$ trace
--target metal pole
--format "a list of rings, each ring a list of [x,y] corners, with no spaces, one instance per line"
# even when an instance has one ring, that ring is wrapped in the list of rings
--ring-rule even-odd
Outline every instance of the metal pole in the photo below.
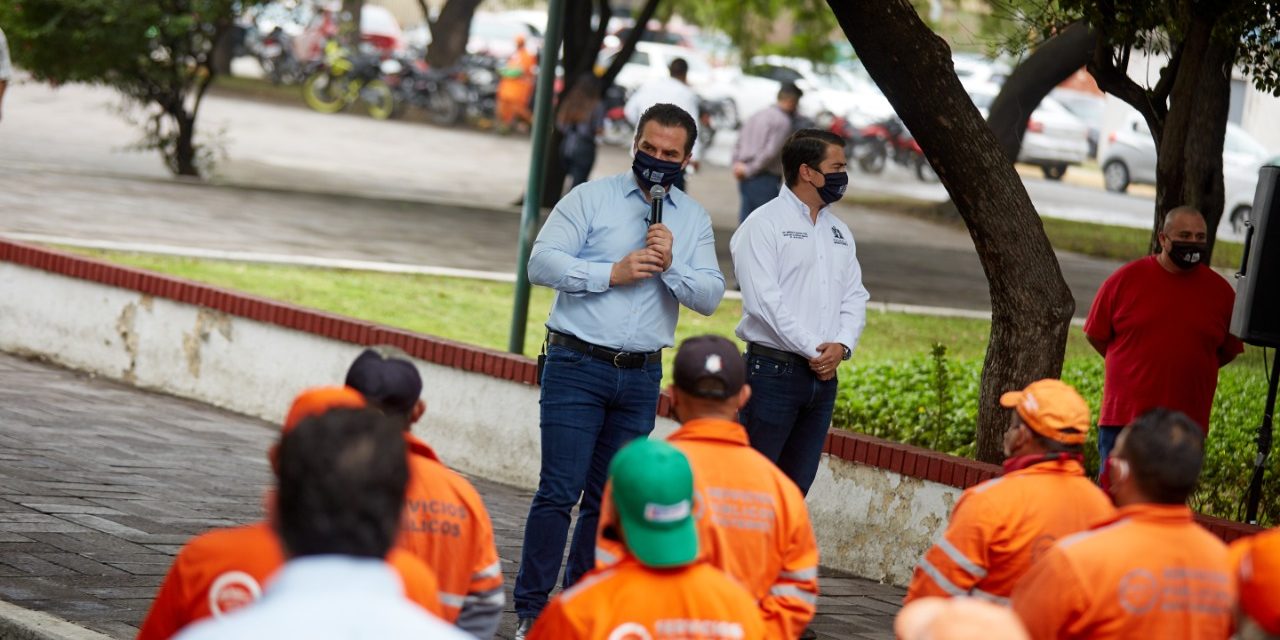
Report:
[[[508,350],[513,353],[523,353],[530,292],[527,268],[539,216],[545,172],[545,147],[547,142],[552,112],[552,93],[561,44],[564,0],[549,0],[547,25],[541,50],[535,100],[529,170],[521,218],[513,315],[509,338]]]
[[[1246,523],[1258,524],[1258,514],[1262,493],[1262,487],[1266,465],[1271,452],[1273,436],[1273,422],[1278,390],[1280,386],[1280,355],[1273,358],[1270,374],[1268,394],[1265,402],[1263,419],[1256,436],[1257,451],[1254,468],[1247,494],[1247,506]]]

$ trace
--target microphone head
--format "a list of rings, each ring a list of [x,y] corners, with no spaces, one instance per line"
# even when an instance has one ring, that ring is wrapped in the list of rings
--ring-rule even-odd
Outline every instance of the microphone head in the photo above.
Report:
[[[665,197],[666,193],[666,189],[662,185],[658,184],[657,185],[653,185],[649,191],[650,196],[655,199],[659,199]]]

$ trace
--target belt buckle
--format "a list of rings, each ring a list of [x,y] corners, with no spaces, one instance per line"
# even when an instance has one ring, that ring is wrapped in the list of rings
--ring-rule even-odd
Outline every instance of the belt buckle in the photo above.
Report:
[[[624,352],[619,351],[615,355],[612,360],[613,365],[617,368],[623,368],[619,361],[623,357],[629,355]]]

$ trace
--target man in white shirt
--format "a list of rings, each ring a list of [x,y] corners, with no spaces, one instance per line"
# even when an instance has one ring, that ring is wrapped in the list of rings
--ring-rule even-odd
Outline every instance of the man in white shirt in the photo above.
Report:
[[[268,584],[260,600],[226,616],[194,625],[178,636],[182,640],[247,640],[287,638],[330,639],[369,638],[428,638],[436,640],[469,640],[467,635],[404,598],[402,582],[395,571],[383,560],[399,533],[401,513],[409,471],[401,425],[372,409],[336,409],[306,420],[283,437],[278,452],[278,486],[271,520],[290,559]]]
[[[688,62],[681,58],[675,58],[669,66],[669,77],[653,79],[639,87],[628,100],[624,109],[628,122],[638,123],[642,114],[652,106],[663,103],[676,105],[692,116],[697,123],[699,116],[700,98],[687,83]],[[690,163],[696,171],[699,166],[700,144],[695,137]],[[673,185],[686,193],[685,173],[682,169]]]
[[[748,382],[754,393],[740,415],[753,447],[771,459],[806,493],[814,479],[833,410],[837,390],[836,367],[850,358],[865,325],[868,293],[863,285],[852,232],[829,208],[844,195],[848,180],[843,138],[826,131],[807,129],[796,133],[784,144],[781,155],[785,182],[778,196],[752,212],[734,234],[730,244],[735,271],[743,297],[743,317],[735,333],[747,343]]]

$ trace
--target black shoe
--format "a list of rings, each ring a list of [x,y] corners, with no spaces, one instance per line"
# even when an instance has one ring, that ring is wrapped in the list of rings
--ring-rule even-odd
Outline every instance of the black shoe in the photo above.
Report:
[[[799,637],[800,640],[817,640],[817,633],[810,628],[806,627]]]
[[[514,640],[525,640],[535,621],[535,618],[520,618],[517,625],[514,636]]]

